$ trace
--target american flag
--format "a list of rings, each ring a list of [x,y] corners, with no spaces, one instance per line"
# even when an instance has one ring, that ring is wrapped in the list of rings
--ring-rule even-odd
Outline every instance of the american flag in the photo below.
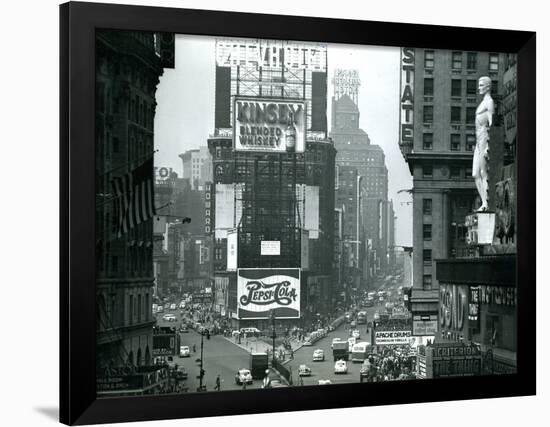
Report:
[[[152,157],[130,172],[120,177],[113,178],[111,182],[112,187],[115,198],[115,214],[117,218],[117,235],[120,237],[139,224],[146,221],[156,215],[154,203],[153,164],[153,159]]]

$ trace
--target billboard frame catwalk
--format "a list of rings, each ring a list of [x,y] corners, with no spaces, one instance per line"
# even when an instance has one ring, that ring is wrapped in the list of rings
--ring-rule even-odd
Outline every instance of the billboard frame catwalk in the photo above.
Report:
[[[535,258],[536,34],[529,32],[72,2],[60,6],[60,172],[60,422],[71,425],[152,420],[530,395],[535,394]],[[341,162],[338,132],[327,132],[327,44],[338,44],[393,47],[400,51],[400,90],[397,145],[413,177],[413,189],[405,190],[419,214],[413,225],[414,242],[398,254],[411,263],[409,288],[393,287],[406,274],[395,267],[396,243],[391,243],[393,203],[386,197],[369,206],[368,175],[353,167],[353,144],[348,165]],[[157,84],[166,71],[177,67],[175,40],[182,35],[217,39],[215,128],[199,148],[178,156],[193,166],[184,178],[155,160],[159,150],[153,142]],[[342,69],[332,105],[352,121],[358,118],[359,73]],[[445,101],[451,122],[450,150],[462,153],[441,153],[436,123],[443,116],[432,105]],[[332,366],[332,348],[320,349],[349,322],[349,341],[334,340],[334,379],[307,377],[325,364]],[[224,368],[211,354],[214,345],[229,349],[251,364]],[[448,66],[460,78],[464,61],[464,83],[439,84],[438,67]],[[358,212],[375,212],[377,228],[370,238]],[[247,53],[238,66],[226,58],[242,44]],[[258,46],[263,66],[249,67],[248,53]],[[373,381],[369,369],[383,359],[386,373]],[[388,373],[387,360],[410,363],[397,374]],[[200,213],[178,210],[178,200],[188,200],[186,207],[201,205]],[[349,134],[364,142],[370,138],[356,125]],[[449,192],[427,182],[454,180]],[[307,352],[308,365],[287,362]],[[448,102],[437,98],[440,87],[451,94]],[[180,199],[170,197],[176,183],[181,183]],[[346,201],[334,190],[347,183]],[[368,311],[373,299],[386,309]],[[104,162],[107,150],[117,155]],[[291,60],[296,51],[304,62]],[[166,278],[158,272],[172,267]],[[244,146],[234,145],[237,133]],[[488,70],[472,71],[480,63]],[[415,354],[402,354],[403,345]],[[477,162],[472,176],[472,154]]]

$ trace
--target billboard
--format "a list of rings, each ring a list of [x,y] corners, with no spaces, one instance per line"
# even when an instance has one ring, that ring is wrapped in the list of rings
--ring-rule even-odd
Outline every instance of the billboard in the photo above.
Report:
[[[306,103],[302,101],[291,101],[283,99],[269,99],[236,97],[234,103],[233,145],[235,151],[255,151],[281,153],[303,153],[305,149],[306,129]]]
[[[234,228],[235,206],[235,189],[234,184],[225,184],[217,183],[215,186],[215,238],[226,238],[227,230]]]
[[[266,241],[261,241],[261,255],[278,256],[280,255],[280,250],[281,246],[280,245],[281,241],[270,241],[264,240]]]
[[[227,231],[227,271],[236,271],[237,267],[238,240],[238,233],[237,229],[232,229]]]
[[[282,269],[272,268],[274,269],[237,269],[237,307],[239,319],[269,319],[273,309],[275,317],[280,319],[300,317],[300,269],[296,268]]]
[[[375,345],[406,345],[410,344],[411,340],[412,334],[411,330],[398,330],[394,331],[390,330],[388,331],[375,331],[374,335],[375,341]]]

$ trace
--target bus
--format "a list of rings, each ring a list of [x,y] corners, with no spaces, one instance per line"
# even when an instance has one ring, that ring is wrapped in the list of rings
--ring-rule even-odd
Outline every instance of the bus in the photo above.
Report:
[[[355,344],[354,344],[352,348],[351,357],[352,362],[357,362],[361,363],[368,358],[367,357],[368,348],[371,344],[368,342],[360,342]]]
[[[358,313],[357,318],[357,324],[366,324],[367,318],[367,313],[364,311],[362,311]]]

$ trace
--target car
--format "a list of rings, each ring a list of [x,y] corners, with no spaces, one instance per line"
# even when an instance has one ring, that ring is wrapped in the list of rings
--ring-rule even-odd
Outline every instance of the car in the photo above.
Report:
[[[300,377],[305,376],[311,376],[312,371],[311,370],[307,365],[303,364],[299,366],[298,370],[298,374]]]
[[[324,350],[320,349],[316,349],[313,353],[312,360],[315,361],[324,361],[325,359]]]
[[[190,350],[189,346],[180,346],[179,356],[182,357],[190,357]]]
[[[168,303],[167,302],[164,306],[165,311],[166,310],[169,310],[170,308],[170,304]]]
[[[165,314],[162,319],[165,321],[171,322],[176,321],[176,316],[172,314]]]
[[[355,320],[354,320],[350,322],[350,327],[355,328],[357,324]]]
[[[302,345],[305,346],[311,346],[314,344],[309,340],[305,340],[307,341],[304,341]]]
[[[244,383],[251,384],[253,383],[253,379],[250,370],[246,369],[240,369],[235,376],[235,381],[237,385],[241,385]]]
[[[241,327],[240,332],[244,337],[245,333],[247,337],[255,336],[259,336],[260,334],[260,330],[256,328],[252,327],[248,327],[250,328],[242,328]]]
[[[356,329],[352,331],[352,337],[357,338],[355,339],[360,339],[360,331]]]
[[[176,305],[175,303],[171,303],[169,309],[172,310],[176,310]]]
[[[320,379],[322,380],[318,380],[318,385],[328,385],[332,384],[331,380],[326,380]]]
[[[347,363],[343,360],[339,360],[335,362],[334,369],[334,373],[337,374],[346,374],[347,372]]]
[[[158,306],[157,309],[157,313],[161,313],[165,310],[164,309],[162,305],[160,306]]]
[[[187,325],[183,324],[180,327],[179,332],[182,333],[188,333],[189,331],[189,327],[188,329]]]

